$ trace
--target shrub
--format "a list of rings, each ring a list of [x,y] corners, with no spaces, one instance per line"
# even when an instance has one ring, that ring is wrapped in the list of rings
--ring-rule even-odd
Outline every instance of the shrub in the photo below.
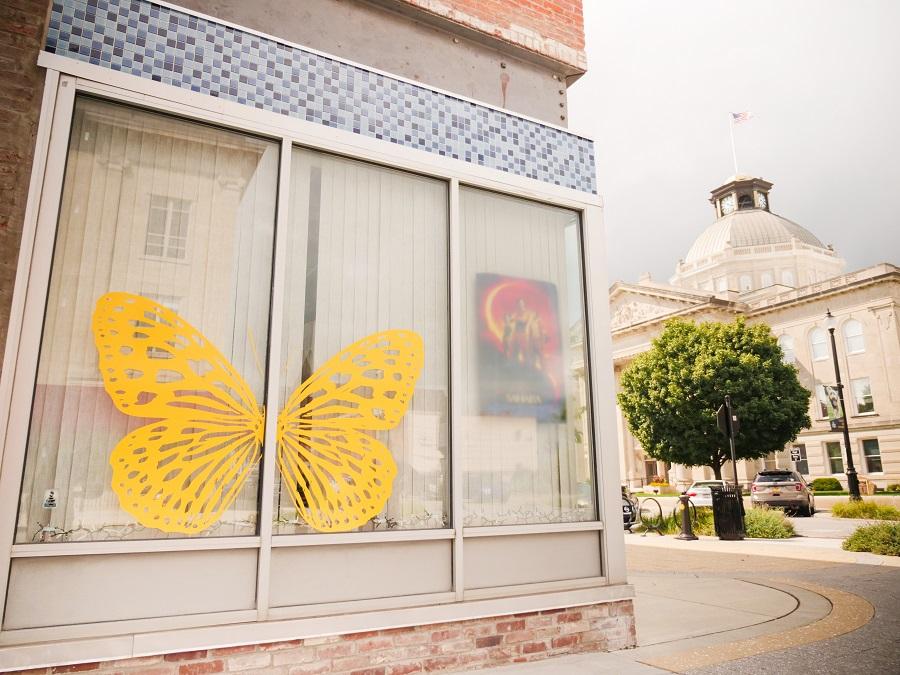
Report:
[[[793,525],[787,520],[783,511],[762,506],[752,508],[746,511],[745,518],[746,537],[751,538],[784,539],[794,535]]]
[[[886,492],[900,492],[900,483],[897,483],[893,484],[889,484],[886,488]]]
[[[849,502],[839,502],[834,504],[832,508],[832,516],[840,518],[871,519],[879,520],[900,521],[900,510],[893,506],[880,504],[869,501],[851,501]]]
[[[712,509],[709,507],[700,507],[696,509],[696,519],[692,520],[692,528],[695,535],[702,536],[711,536],[715,535]],[[676,508],[676,512],[672,513],[664,517],[661,530],[663,534],[675,535],[681,533],[681,520],[680,509]],[[635,531],[642,531],[642,527],[638,527]]]
[[[860,527],[842,543],[842,548],[849,551],[868,552],[884,555],[900,556],[900,523],[879,523]]]
[[[810,486],[815,492],[830,491],[841,491],[842,489],[841,483],[836,479],[831,477],[815,478],[810,484]]]

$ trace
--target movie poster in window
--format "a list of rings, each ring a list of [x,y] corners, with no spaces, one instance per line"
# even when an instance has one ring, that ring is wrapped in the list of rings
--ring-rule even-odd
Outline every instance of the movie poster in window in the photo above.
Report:
[[[561,337],[557,289],[553,283],[494,274],[481,273],[476,276],[479,351],[478,376],[481,415],[491,415],[535,418],[539,422],[561,422],[565,420],[565,408]]]

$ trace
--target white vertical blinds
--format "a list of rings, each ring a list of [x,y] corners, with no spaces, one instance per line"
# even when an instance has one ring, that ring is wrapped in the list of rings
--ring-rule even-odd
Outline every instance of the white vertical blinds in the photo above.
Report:
[[[177,312],[215,344],[248,383],[259,401],[263,400],[278,157],[278,144],[108,103],[79,98],[74,113],[33,405],[16,541],[29,542],[41,528],[51,528],[43,538],[77,540],[174,537],[139,525],[120,507],[111,487],[110,452],[126,434],[149,421],[127,417],[116,410],[102,386],[90,320],[97,298],[110,291],[124,291],[149,297]],[[255,470],[232,506],[205,535],[253,534],[256,530],[257,474]],[[57,507],[43,508],[45,491],[57,492]]]
[[[449,187],[446,182],[301,148],[292,150],[283,307],[269,307],[280,144],[121,105],[80,97],[75,106],[40,353],[15,542],[179,537],[139,525],[121,506],[111,486],[110,454],[119,441],[149,420],[126,417],[114,407],[101,381],[91,327],[93,308],[103,294],[116,290],[145,296],[176,312],[215,345],[247,383],[260,405],[278,406],[323,363],[352,343],[381,330],[410,329],[423,337],[426,358],[410,408],[397,428],[374,434],[390,451],[399,469],[386,507],[363,530],[449,527]],[[576,212],[469,188],[460,188],[463,314],[460,319],[464,340],[457,353],[462,372],[461,438],[453,440],[464,472],[464,525],[583,521],[595,518],[579,219]],[[259,467],[255,467],[232,506],[202,536],[251,535],[257,531]],[[310,533],[278,477],[275,496],[275,534]],[[264,401],[266,367],[280,368],[280,401]],[[282,364],[267,364],[268,340],[282,339]],[[268,335],[270,311],[283,311],[283,334]],[[500,313],[482,311],[491,287]],[[45,504],[48,490],[56,493],[55,507]]]
[[[398,428],[374,435],[389,448],[399,469],[386,509],[362,529],[410,529],[448,526],[448,188],[444,182],[298,148],[292,157],[290,219],[287,247],[281,403],[324,362],[355,341],[385,329],[408,329],[421,334],[425,347],[425,362],[411,406]],[[275,496],[276,534],[310,532],[296,512],[285,486],[279,482]]]
[[[567,210],[465,187],[460,192],[463,309],[461,359],[463,369],[462,416],[464,436],[457,450],[464,470],[464,524],[468,526],[581,521],[595,518],[592,478],[590,426],[585,373],[585,336],[579,224],[578,214]],[[490,337],[490,317],[504,323],[499,340]],[[506,291],[513,294],[505,311],[495,311]],[[560,400],[560,410],[549,413],[545,407],[547,399]],[[491,308],[479,291],[495,288]],[[546,381],[557,384],[556,394]],[[516,347],[515,342],[530,344]]]

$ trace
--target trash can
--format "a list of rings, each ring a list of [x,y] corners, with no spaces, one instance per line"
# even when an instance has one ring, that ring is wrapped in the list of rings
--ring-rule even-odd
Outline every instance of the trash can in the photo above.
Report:
[[[713,515],[716,535],[723,540],[741,540],[745,537],[744,516],[741,489],[737,486],[727,484],[723,486],[711,486]]]

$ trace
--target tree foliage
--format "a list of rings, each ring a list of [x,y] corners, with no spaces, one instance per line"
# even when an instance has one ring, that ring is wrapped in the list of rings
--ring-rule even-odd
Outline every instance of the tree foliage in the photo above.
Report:
[[[676,319],[667,322],[661,335],[653,341],[652,348],[636,357],[623,373],[618,400],[631,431],[649,456],[659,460],[691,466],[710,466],[720,479],[722,464],[731,457],[727,439],[717,428],[716,413],[726,394],[731,396],[733,409],[740,421],[740,431],[736,438],[737,459],[756,459],[784,448],[802,428],[809,426],[808,408],[810,392],[801,386],[794,367],[783,362],[783,353],[767,325],[747,326],[742,318],[733,323],[709,323],[695,324]]]

